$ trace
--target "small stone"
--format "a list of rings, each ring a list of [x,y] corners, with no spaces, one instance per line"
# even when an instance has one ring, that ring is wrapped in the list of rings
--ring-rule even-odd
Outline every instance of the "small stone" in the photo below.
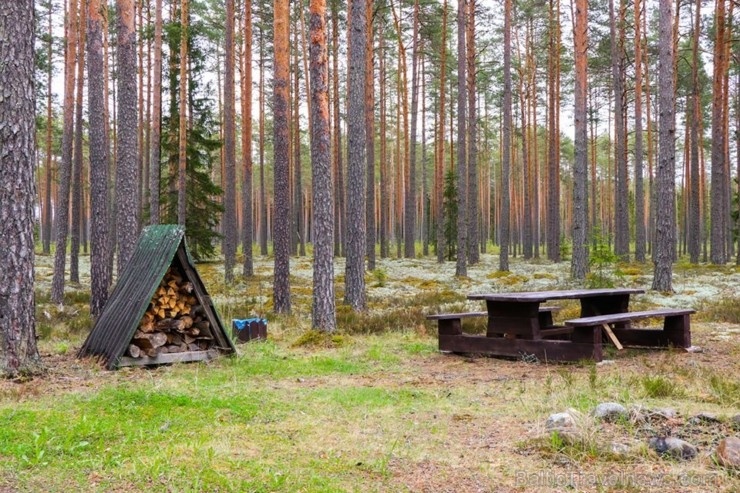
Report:
[[[689,419],[690,424],[711,423],[717,423],[721,421],[719,417],[715,413],[703,412]]]
[[[614,364],[616,363],[616,360],[613,360],[605,359],[601,361],[596,363],[596,366],[604,366]]]
[[[676,410],[672,408],[657,408],[651,411],[651,416],[654,417],[666,419],[673,419],[677,418],[678,414]]]
[[[661,455],[665,455],[680,459],[687,460],[692,459],[697,456],[698,451],[696,447],[688,442],[674,437],[654,437],[649,440],[649,446],[654,450]]]
[[[719,442],[716,452],[716,459],[719,464],[727,468],[740,469],[740,438],[734,437],[727,437]]]
[[[613,421],[621,417],[628,417],[628,412],[626,408],[619,403],[611,402],[607,402],[597,405],[592,414],[596,418],[608,421]]]
[[[609,448],[612,454],[617,455],[623,456],[628,454],[630,450],[630,446],[626,444],[617,442],[612,442]]]
[[[575,421],[572,415],[568,412],[562,412],[560,413],[551,414],[548,418],[545,424],[546,430],[551,431],[570,429],[575,426]]]
[[[691,346],[688,348],[686,348],[686,352],[693,353],[703,353],[704,351],[705,350],[701,347],[697,346]]]

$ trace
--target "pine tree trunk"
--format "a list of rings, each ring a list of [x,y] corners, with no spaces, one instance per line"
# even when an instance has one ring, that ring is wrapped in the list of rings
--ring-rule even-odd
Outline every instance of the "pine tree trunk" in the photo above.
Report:
[[[64,105],[63,110],[64,117],[62,141],[62,163],[58,171],[59,179],[57,202],[55,209],[56,246],[51,295],[52,302],[59,304],[63,302],[67,240],[69,228],[70,183],[72,167],[73,147],[74,113],[75,63],[77,55],[77,49],[78,39],[75,25],[77,21],[77,0],[70,0],[69,8],[65,27],[67,43],[65,53]]]
[[[107,124],[104,111],[105,81],[100,75],[103,71],[103,33],[101,0],[90,0],[88,5],[87,40],[88,64],[88,110],[90,121],[89,139],[90,169],[91,237],[91,251],[90,266],[91,288],[90,310],[92,317],[97,317],[102,311],[108,298],[108,292],[111,282],[111,274],[108,268],[109,250],[108,212],[109,148],[108,137],[105,131]]]
[[[659,6],[659,76],[658,85],[660,89],[659,98],[659,157],[656,174],[656,234],[653,254],[654,274],[652,289],[664,292],[672,291],[672,264],[674,259],[675,229],[675,117],[673,45],[672,40],[673,2],[669,0],[661,0]]]
[[[77,28],[79,39],[78,57],[76,83],[75,120],[74,153],[71,187],[71,229],[70,282],[79,284],[79,261],[83,194],[82,196],[83,170],[84,163],[83,156],[83,130],[82,132],[84,76],[85,57],[84,48],[86,41],[86,10],[82,1],[79,8],[79,23]]]
[[[341,120],[339,86],[339,0],[332,0],[332,89],[333,111],[333,166],[335,181],[335,202],[334,206],[335,212],[335,255],[342,257],[345,253],[346,227],[344,170],[341,133]]]
[[[635,0],[635,7],[635,111],[635,135],[634,139],[635,169],[635,258],[636,262],[644,262],[646,258],[645,202],[644,194],[643,161],[644,150],[643,145],[642,102],[642,35],[641,30],[642,0]]]
[[[467,276],[467,243],[468,237],[467,214],[468,192],[467,182],[468,178],[467,157],[467,125],[466,108],[467,104],[466,85],[466,63],[465,59],[466,49],[465,34],[466,0],[458,0],[457,21],[458,88],[457,101],[457,196],[457,245],[456,276],[461,277]]]
[[[289,157],[289,130],[288,126],[289,110],[289,16],[288,0],[275,0],[274,5],[274,73],[273,80],[274,90],[273,94],[274,128],[273,132],[274,154],[274,184],[275,210],[273,219],[274,277],[274,309],[276,313],[290,313],[291,309],[289,274],[290,236],[290,197],[288,185],[290,180]]]
[[[725,174],[725,146],[723,128],[724,111],[723,102],[724,97],[723,76],[723,70],[725,63],[725,0],[717,0],[715,14],[715,33],[713,85],[712,96],[712,139],[711,162],[711,225],[710,258],[712,263],[721,265],[727,262],[724,213],[725,193],[728,178]]]
[[[301,256],[305,256],[305,234],[303,220],[303,193],[301,155],[300,102],[298,31],[296,22],[296,29],[294,34],[293,43],[295,45],[293,61],[292,65],[294,74],[293,115],[293,123],[291,126],[293,133],[293,192],[292,215],[291,233],[293,236],[291,243],[294,252]]]
[[[380,224],[379,230],[380,254],[381,258],[387,258],[389,255],[389,232],[390,210],[389,173],[389,161],[387,143],[387,127],[386,123],[387,107],[386,62],[385,40],[383,34],[385,25],[385,21],[382,27],[378,29],[379,37],[379,77],[380,131]]]
[[[153,73],[153,91],[152,120],[150,158],[150,175],[149,180],[150,192],[150,224],[159,224],[160,218],[160,176],[161,148],[160,144],[161,134],[161,128],[162,62],[162,0],[156,0],[155,12],[154,50]]]
[[[243,266],[243,276],[250,277],[254,275],[252,244],[254,235],[253,206],[253,196],[252,192],[253,184],[252,141],[252,13],[251,0],[244,0],[244,31],[243,36],[244,48],[242,74],[241,100],[242,104],[242,153],[243,167],[242,200],[243,210],[242,217],[243,225],[242,232],[243,236],[242,241],[244,257]]]
[[[404,211],[405,233],[404,254],[405,258],[415,258],[416,222],[416,168],[417,129],[418,109],[418,89],[419,25],[419,0],[414,0],[413,6],[412,55],[411,53],[412,65],[410,137],[408,169],[409,169]]]
[[[576,279],[585,279],[588,267],[588,250],[587,246],[588,212],[587,181],[588,160],[587,147],[587,69],[588,23],[587,0],[576,0],[575,11],[574,41],[575,45],[575,107],[574,111],[575,125],[575,157],[573,171],[573,223],[572,227],[573,251],[571,266],[571,276]]]
[[[701,1],[696,2],[694,24],[692,31],[692,51],[693,55],[692,66],[692,93],[687,102],[687,112],[690,116],[690,161],[688,222],[688,250],[691,263],[698,263],[700,254],[701,242],[700,190],[699,163],[699,140],[698,129],[700,125],[699,118],[700,92],[698,76],[699,62],[699,40],[701,24]]]
[[[366,153],[367,169],[366,228],[367,269],[371,271],[375,270],[376,259],[375,254],[376,235],[375,206],[375,160],[374,99],[374,57],[373,48],[374,44],[373,33],[373,0],[366,0],[366,18],[368,34],[368,41],[366,45],[365,92]]]
[[[9,2],[0,2],[0,72],[0,85],[3,89],[3,96],[0,100],[0,184],[0,246],[0,348],[0,374],[6,377],[37,372],[40,368],[40,359],[36,343],[34,285],[34,242],[33,231],[35,144],[35,103],[34,80],[35,59],[34,46],[34,2],[30,0],[17,0]]]
[[[260,252],[262,256],[267,256],[268,252],[268,207],[266,195],[265,170],[265,161],[264,157],[265,151],[265,82],[264,78],[265,66],[264,29],[260,28],[260,50],[259,73],[259,151],[260,173]]]
[[[45,175],[42,230],[42,250],[45,255],[50,254],[52,230],[52,148],[53,114],[52,100],[53,90],[53,65],[52,61],[54,40],[53,35],[53,4],[50,2],[48,6],[48,29],[47,34],[48,38],[47,47],[48,68],[47,73],[47,113],[45,151]]]
[[[364,72],[366,65],[366,48],[367,38],[365,0],[350,0],[349,13],[349,21],[348,86],[348,126],[347,221],[345,290],[345,301],[354,311],[363,311],[366,307],[364,272],[364,258],[366,250],[365,208],[366,190],[365,184],[366,176],[366,158],[365,91]]]
[[[503,63],[504,77],[503,109],[502,154],[501,198],[499,243],[500,247],[499,264],[499,271],[509,271],[509,266],[508,256],[509,252],[510,220],[510,175],[512,138],[511,134],[512,128],[512,91],[511,68],[511,27],[512,5],[511,0],[504,0],[504,59]]]
[[[560,25],[559,0],[550,0],[549,35],[548,44],[549,48],[548,59],[548,141],[547,174],[547,258],[554,262],[560,262],[560,187],[559,134],[557,124],[560,110],[557,89],[560,78],[558,59],[560,55],[559,50]]]
[[[233,281],[233,271],[236,261],[236,252],[238,228],[236,214],[236,164],[235,141],[235,68],[234,37],[235,25],[235,0],[226,0],[225,47],[224,105],[224,161],[225,175],[223,231],[225,282],[229,283]]]
[[[311,98],[311,157],[312,165],[314,238],[312,328],[332,333],[336,328],[334,292],[333,250],[334,246],[333,187],[332,183],[330,117],[328,94],[329,88],[326,13],[325,0],[310,0],[310,22]]]
[[[178,149],[177,190],[177,220],[180,225],[186,225],[187,199],[186,181],[187,165],[187,113],[188,61],[189,15],[189,0],[182,0],[180,15],[180,20],[179,75],[179,80]]]
[[[470,264],[477,264],[480,259],[479,242],[480,244],[478,185],[479,181],[478,170],[477,125],[477,110],[476,73],[475,16],[476,0],[468,0],[467,45],[466,61],[467,65],[468,128],[468,203],[467,214],[468,236],[468,259]]]
[[[620,0],[619,11],[616,15],[614,11],[614,0],[610,0],[610,24],[612,49],[611,53],[612,73],[612,82],[615,101],[614,112],[615,143],[614,147],[615,171],[614,203],[615,217],[615,241],[614,248],[615,254],[622,260],[626,262],[629,258],[629,242],[630,238],[627,158],[627,134],[624,122],[625,118],[624,61],[624,0]]]
[[[134,28],[134,7],[133,0],[117,0],[118,60],[118,74],[116,180],[117,225],[116,229],[118,250],[118,273],[120,274],[133,253],[138,236],[139,188],[139,173],[137,153],[137,95],[136,32]]]
[[[436,215],[435,219],[436,225],[436,244],[437,262],[442,263],[445,259],[446,241],[444,231],[444,179],[445,175],[444,168],[444,161],[445,149],[444,145],[446,132],[445,128],[446,116],[445,102],[446,86],[446,50],[447,12],[447,0],[443,0],[442,13],[442,30],[440,46],[440,71],[439,94],[438,129],[435,153],[435,185]]]

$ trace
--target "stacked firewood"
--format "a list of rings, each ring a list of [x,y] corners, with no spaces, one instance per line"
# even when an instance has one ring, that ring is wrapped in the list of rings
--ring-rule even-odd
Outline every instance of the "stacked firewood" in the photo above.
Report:
[[[177,270],[170,267],[156,290],[128,348],[127,355],[134,358],[154,357],[160,354],[207,350],[212,346],[213,339],[210,329],[210,324],[203,308],[194,294],[193,284],[185,279]]]

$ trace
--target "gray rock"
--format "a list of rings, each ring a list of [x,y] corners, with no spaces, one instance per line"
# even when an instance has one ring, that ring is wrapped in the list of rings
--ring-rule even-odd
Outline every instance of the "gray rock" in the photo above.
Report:
[[[717,423],[721,421],[719,417],[715,413],[703,412],[689,419],[690,424],[711,423]]]
[[[621,417],[628,417],[629,413],[625,407],[618,403],[612,402],[605,402],[607,403],[602,403],[596,406],[592,413],[594,417],[607,421],[613,421]]]
[[[734,437],[727,437],[720,441],[715,454],[717,463],[729,469],[740,469],[740,438]]]
[[[740,414],[736,414],[738,415],[733,416],[731,420],[731,423],[734,428],[740,430]]]
[[[654,417],[666,419],[673,419],[677,418],[678,414],[676,410],[672,408],[656,408],[651,411],[651,416]]]
[[[695,458],[699,450],[695,446],[688,442],[674,437],[654,437],[649,440],[649,447],[661,455],[668,456],[679,459],[687,460]]]
[[[568,412],[563,412],[559,413],[551,414],[548,418],[545,424],[545,428],[549,431],[562,430],[572,429],[575,425],[575,421],[572,415]]]
[[[612,442],[609,447],[612,454],[622,456],[627,455],[630,451],[630,446],[626,444],[617,442]]]

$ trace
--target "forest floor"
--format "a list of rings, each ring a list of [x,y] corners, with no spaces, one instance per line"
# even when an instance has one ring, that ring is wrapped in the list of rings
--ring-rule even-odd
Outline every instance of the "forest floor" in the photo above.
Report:
[[[255,278],[225,286],[222,263],[198,264],[199,271],[224,321],[253,315],[268,316],[268,342],[238,345],[238,356],[209,362],[107,372],[93,362],[74,358],[92,323],[87,312],[87,257],[81,257],[82,286],[69,286],[64,308],[48,303],[52,258],[37,256],[37,315],[42,356],[49,372],[43,377],[0,382],[0,491],[231,491],[490,492],[629,491],[674,492],[739,491],[740,475],[716,465],[713,452],[721,438],[740,435],[740,426],[733,420],[740,412],[740,268],[693,266],[680,262],[674,269],[674,293],[650,293],[635,298],[632,309],[653,306],[678,306],[698,309],[692,320],[692,341],[701,351],[608,350],[605,363],[544,364],[437,352],[436,327],[424,315],[449,310],[480,310],[464,296],[471,292],[559,289],[582,286],[568,280],[569,265],[512,259],[510,273],[498,273],[496,255],[485,255],[465,279],[454,278],[454,263],[438,264],[431,259],[378,260],[378,269],[366,275],[369,313],[357,315],[338,304],[339,335],[324,338],[310,332],[311,262],[307,257],[291,260],[293,315],[277,317],[270,314],[272,260],[256,258]],[[591,284],[650,288],[651,274],[648,265],[593,265]],[[699,448],[697,458],[684,461],[660,456],[646,445],[649,438],[668,435],[685,439]],[[567,440],[544,429],[548,415],[570,409],[578,417],[576,438]],[[609,423],[598,422],[589,412],[601,402],[619,402],[632,411],[629,417]],[[564,303],[557,320],[571,318],[579,311],[576,303]],[[343,264],[337,259],[338,301],[342,298]],[[648,410],[675,409],[675,416],[663,420]]]

